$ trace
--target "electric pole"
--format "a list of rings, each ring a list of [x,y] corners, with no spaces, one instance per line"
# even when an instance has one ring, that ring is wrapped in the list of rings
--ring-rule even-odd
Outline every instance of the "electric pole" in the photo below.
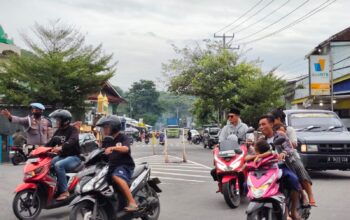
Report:
[[[223,45],[223,49],[230,49],[235,50],[233,49],[237,49],[241,48],[239,46],[234,48],[228,47],[227,48],[226,42],[226,38],[228,38],[232,39],[231,41],[233,40],[234,36],[234,34],[231,35],[233,36],[226,36],[225,33],[221,36],[217,36],[214,32],[214,38],[222,38]]]

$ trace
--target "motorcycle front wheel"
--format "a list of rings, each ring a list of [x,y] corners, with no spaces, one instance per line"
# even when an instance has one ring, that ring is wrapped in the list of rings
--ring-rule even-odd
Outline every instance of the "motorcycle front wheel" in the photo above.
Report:
[[[83,220],[87,219],[92,220],[94,205],[92,202],[88,201],[84,201],[74,205],[74,206],[71,211],[69,217],[70,220]],[[97,208],[98,211],[96,220],[108,220],[108,216],[106,212],[103,208]]]
[[[235,182],[236,181],[232,180],[228,182],[223,184],[222,189],[223,194],[226,202],[231,208],[236,208],[240,205],[241,199],[239,193],[237,195],[236,191]]]
[[[33,189],[28,189],[18,192],[14,197],[12,205],[13,211],[17,218],[23,220],[30,220],[34,219],[38,217],[42,209],[42,203],[38,194],[35,194],[35,190]]]

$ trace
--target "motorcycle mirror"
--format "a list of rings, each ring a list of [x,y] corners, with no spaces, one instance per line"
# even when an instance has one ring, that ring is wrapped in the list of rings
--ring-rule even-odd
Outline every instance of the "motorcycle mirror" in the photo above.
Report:
[[[280,138],[275,139],[273,143],[275,145],[282,145],[286,140],[286,138],[282,137],[278,137]]]
[[[247,133],[252,133],[256,130],[252,127],[249,127],[247,131]]]

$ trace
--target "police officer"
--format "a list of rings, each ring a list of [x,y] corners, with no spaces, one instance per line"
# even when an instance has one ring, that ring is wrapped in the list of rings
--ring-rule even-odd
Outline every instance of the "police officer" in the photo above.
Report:
[[[18,124],[24,126],[27,138],[27,144],[35,146],[36,145],[45,145],[52,136],[52,128],[50,121],[44,117],[42,115],[45,108],[41,103],[31,103],[31,114],[25,117],[20,117],[12,115],[7,109],[1,110],[0,114],[6,117],[10,122]]]

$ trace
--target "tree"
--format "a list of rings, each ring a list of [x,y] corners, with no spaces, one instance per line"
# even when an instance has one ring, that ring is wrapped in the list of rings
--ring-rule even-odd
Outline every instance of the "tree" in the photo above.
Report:
[[[49,26],[44,26],[36,23],[33,28],[33,32],[36,37],[35,41],[27,35],[22,34],[25,43],[29,49],[29,53],[25,53],[20,56],[12,55],[7,62],[0,63],[0,93],[5,95],[4,100],[10,104],[18,104],[27,105],[34,100],[56,108],[69,108],[79,119],[84,113],[85,101],[88,95],[99,91],[104,82],[111,78],[115,71],[115,63],[111,63],[112,55],[107,55],[103,54],[101,44],[96,47],[85,44],[85,37],[81,34],[73,27],[64,25],[59,21],[50,22]]]
[[[244,92],[250,94],[258,91],[256,87],[263,90],[264,82],[269,81],[273,89],[280,89],[279,85],[284,86],[283,81],[274,76],[272,71],[266,76],[257,65],[259,61],[248,62],[244,60],[241,61],[238,54],[225,49],[221,49],[218,42],[206,41],[205,47],[186,48],[180,49],[174,47],[175,51],[181,58],[172,60],[167,64],[163,64],[163,70],[169,80],[168,90],[177,94],[193,95],[197,97],[194,105],[193,112],[200,123],[210,123],[212,122],[221,123],[226,120],[224,117],[225,110],[234,107],[242,108],[243,115],[247,117],[251,116],[250,104],[254,102],[254,106],[266,105],[266,98],[271,105],[280,104],[281,95],[279,90],[270,94],[265,92],[258,96],[262,99],[255,99],[253,94],[251,97],[243,94]],[[262,110],[266,110],[265,106]]]
[[[162,113],[162,109],[159,104],[158,97],[159,99],[159,93],[156,89],[155,85],[153,81],[145,80],[141,80],[138,82],[134,82],[132,86],[126,95],[126,99],[127,99],[131,108],[131,117],[136,119],[143,118],[144,122],[152,125],[156,122],[158,117]]]

